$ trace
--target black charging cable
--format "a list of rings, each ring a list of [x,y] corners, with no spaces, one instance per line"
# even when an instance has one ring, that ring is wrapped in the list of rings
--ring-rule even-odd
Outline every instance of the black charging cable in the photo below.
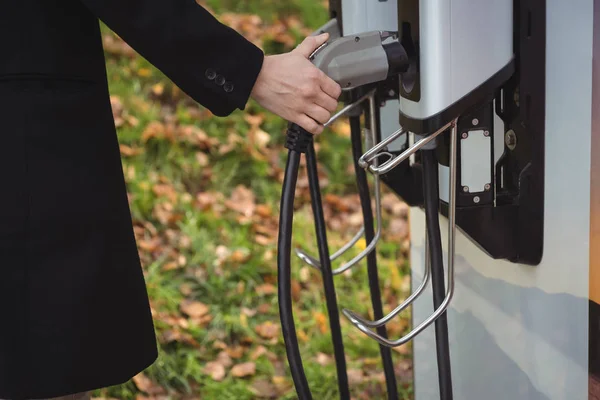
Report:
[[[340,398],[344,400],[349,400],[350,396],[347,372],[341,328],[336,296],[327,243],[326,228],[321,201],[316,158],[312,134],[295,124],[289,125],[285,147],[289,149],[282,192],[280,211],[280,227],[278,241],[278,288],[280,317],[288,361],[296,390],[300,400],[311,400],[312,396],[306,377],[302,362],[293,315],[291,289],[291,243],[293,219],[293,207],[300,160],[301,154],[305,152],[311,201],[313,211],[321,265],[321,269],[335,357]]]
[[[357,185],[363,216],[366,244],[371,243],[375,236],[373,222],[373,215],[366,172],[358,163],[360,158],[363,155],[360,116],[350,116],[349,118],[351,133],[352,149],[355,172],[357,176]],[[367,265],[370,293],[374,317],[377,320],[383,318],[383,311],[377,265],[377,255],[376,251],[371,251],[367,256]],[[388,399],[395,400],[399,398],[391,349],[380,344],[379,346],[387,388]],[[387,330],[385,325],[377,328],[377,333],[383,337],[387,338]]]
[[[424,204],[426,219],[427,232],[429,243],[434,310],[440,307],[445,297],[445,289],[443,256],[439,220],[438,161],[434,150],[421,150],[421,157],[423,172]],[[453,400],[449,342],[448,333],[447,314],[445,311],[435,322],[435,330],[440,400]]]

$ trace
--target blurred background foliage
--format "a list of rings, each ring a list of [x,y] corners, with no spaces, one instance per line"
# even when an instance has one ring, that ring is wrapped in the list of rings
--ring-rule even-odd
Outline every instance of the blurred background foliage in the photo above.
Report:
[[[286,123],[250,101],[246,109],[220,119],[192,101],[156,69],[104,26],[103,33],[113,112],[118,131],[135,232],[147,281],[160,349],[160,357],[154,365],[125,384],[97,391],[96,398],[137,399],[295,399],[279,327],[276,291],[276,243],[280,189],[286,152],[282,145]],[[217,17],[270,54],[289,51],[328,19],[327,2],[316,0],[207,0],[199,2]],[[336,377],[320,274],[294,258],[292,284],[297,326],[308,378],[316,399],[337,399]],[[362,219],[354,178],[347,121],[340,121],[318,138],[317,147],[331,250],[341,247],[361,227]],[[386,192],[383,202],[385,214],[384,236],[378,251],[381,283],[387,312],[409,292],[407,206],[393,195]],[[385,399],[385,388],[377,344],[360,333],[342,318],[353,399]],[[340,306],[371,315],[365,263],[335,278]],[[294,245],[317,253],[306,176],[302,168],[297,192]],[[412,372],[409,345],[395,349],[394,354],[397,375],[403,398],[411,399]],[[391,337],[401,335],[411,323],[409,313],[388,325]],[[357,253],[366,246],[362,240],[349,256]]]

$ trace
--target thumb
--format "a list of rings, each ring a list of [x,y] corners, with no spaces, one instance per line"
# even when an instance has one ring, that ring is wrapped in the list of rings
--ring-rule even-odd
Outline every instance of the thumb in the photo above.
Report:
[[[304,39],[302,43],[294,50],[307,58],[320,46],[326,42],[329,38],[329,33],[324,33],[317,36],[310,36]]]

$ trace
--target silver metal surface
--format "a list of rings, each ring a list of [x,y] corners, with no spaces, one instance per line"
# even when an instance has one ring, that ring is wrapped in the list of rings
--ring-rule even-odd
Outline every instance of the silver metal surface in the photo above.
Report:
[[[380,166],[375,165],[375,163],[380,156],[382,151],[392,142],[403,134],[405,133],[402,129],[398,130],[365,153],[359,160],[359,165],[363,168],[367,169],[375,175],[386,174],[398,165],[439,136],[452,126],[456,128],[454,120],[445,125],[437,131],[415,143],[395,158],[390,159]]]
[[[398,31],[398,4],[397,0],[380,1],[366,0],[341,0],[341,18],[343,25],[344,35],[351,35],[365,32],[378,30],[383,31]]]
[[[331,272],[335,275],[343,273],[357,264],[373,251],[381,237],[382,227],[381,188],[379,177],[375,176],[374,180],[375,202],[375,208],[377,227],[374,237],[361,252],[338,268]],[[369,100],[370,116],[370,129],[365,131],[365,144],[366,148],[370,148],[376,140],[377,123],[376,118],[375,90],[372,90],[355,102],[348,105],[330,119],[326,125],[328,125],[339,117],[360,104],[365,100]],[[330,257],[331,262],[338,258],[356,244],[364,232],[364,225],[349,243],[345,245]],[[301,249],[296,249],[296,253],[298,257],[309,265],[317,269],[321,268],[320,260],[316,257],[310,255],[305,251]]]
[[[426,119],[446,109],[471,92],[508,64],[513,59],[513,0],[419,0],[419,53],[421,96],[418,102],[401,97],[400,108],[404,115],[417,119]]]
[[[352,313],[353,318],[361,324],[370,328],[376,328],[386,324],[408,307],[423,293],[429,282],[431,269],[430,260],[430,255],[427,236],[426,234],[426,245],[425,250],[426,254],[425,259],[425,274],[418,288],[406,299],[404,301],[388,314],[382,318],[374,321],[363,318],[354,313]]]
[[[345,308],[342,312],[350,321],[355,326],[362,332],[384,346],[392,347],[396,347],[404,344],[411,340],[430,325],[442,315],[448,307],[454,295],[454,255],[456,227],[455,221],[456,199],[456,183],[457,133],[457,123],[458,117],[450,123],[451,130],[450,147],[450,177],[448,217],[449,222],[448,243],[447,268],[447,288],[445,298],[439,307],[427,318],[404,336],[396,340],[392,340],[382,337],[377,333],[370,330],[369,327],[361,323],[357,314]]]
[[[313,64],[345,89],[349,89],[384,80],[388,77],[389,66],[387,56],[382,44],[381,31],[371,31],[349,36],[347,35],[330,42],[311,57]]]
[[[460,140],[461,163],[460,168],[460,184],[464,187],[468,187],[468,192],[473,193],[485,192],[485,186],[490,184],[493,178],[492,163],[492,152],[493,144],[490,136],[485,134],[483,129],[470,130],[467,137]]]
[[[589,372],[591,331],[590,320],[590,269],[599,267],[591,263],[590,219],[599,217],[592,213],[591,191],[598,191],[598,183],[590,174],[592,160],[599,155],[592,152],[591,139],[599,131],[592,131],[593,98],[600,98],[600,81],[592,79],[593,70],[600,71],[600,59],[592,58],[592,48],[598,45],[600,36],[594,34],[594,16],[600,24],[600,3],[589,0],[546,0],[546,63],[544,226],[544,255],[541,263],[534,267],[491,258],[457,228],[455,264],[455,295],[447,311],[454,400],[586,400],[594,398],[593,378]],[[434,329],[426,329],[411,342],[414,358],[414,400],[439,400]],[[417,287],[425,270],[424,257],[425,227],[423,210],[412,206],[410,213],[411,260],[412,284]],[[433,309],[431,301],[424,301],[430,294],[430,285],[421,299],[413,304],[411,314],[415,324],[427,317]],[[505,141],[504,134],[494,134],[495,160],[502,155]],[[446,218],[441,218],[442,238],[446,252]],[[544,15],[533,14],[532,23],[540,22]],[[515,137],[517,150],[524,142]],[[499,132],[505,128],[498,117]]]

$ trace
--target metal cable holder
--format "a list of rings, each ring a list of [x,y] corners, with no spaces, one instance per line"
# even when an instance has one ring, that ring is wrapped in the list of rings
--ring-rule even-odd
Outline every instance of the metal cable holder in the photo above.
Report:
[[[455,219],[456,205],[456,179],[457,123],[458,117],[428,137],[417,142],[394,160],[394,166],[405,160],[422,147],[449,128],[451,128],[450,139],[450,173],[448,219],[448,245],[447,268],[447,282],[448,284],[444,300],[438,308],[424,321],[404,336],[396,340],[389,340],[370,330],[368,325],[363,323],[364,319],[360,317],[352,311],[345,309],[342,312],[350,321],[356,327],[365,334],[384,346],[395,347],[402,345],[408,342],[434,322],[445,312],[454,294],[454,265],[455,243],[456,223]],[[390,137],[373,148],[372,150],[379,146],[379,150],[383,149],[389,143],[394,140]],[[368,157],[366,152],[364,158],[372,161],[376,156],[377,151],[372,151]],[[382,320],[391,318],[398,313],[394,310],[391,314],[381,319]],[[369,170],[377,176],[383,168],[372,172],[370,164]],[[388,171],[394,167],[388,167]],[[397,158],[402,160],[396,162]]]
[[[333,275],[338,275],[346,271],[356,265],[374,250],[381,236],[382,226],[381,191],[379,177],[375,175],[374,180],[376,211],[377,229],[372,241],[368,244],[364,250],[340,267],[332,271]],[[328,126],[340,117],[359,105],[368,99],[370,108],[369,135],[365,135],[365,147],[371,149],[376,140],[375,135],[376,135],[377,125],[375,107],[375,96],[376,90],[373,89],[356,101],[346,106],[333,116],[330,119],[324,126]],[[355,245],[364,233],[364,225],[355,236],[345,245],[329,257],[332,262],[339,257]],[[321,269],[320,261],[315,257],[310,255],[302,249],[296,248],[295,251],[298,257],[309,265],[317,269]],[[374,165],[378,164],[376,159]]]
[[[388,145],[407,132],[402,128],[401,128],[379,143],[366,152],[359,160],[359,164],[362,168],[367,169],[372,173],[376,175],[386,174],[401,163],[409,158],[413,154],[432,141],[438,136],[444,132],[449,128],[456,125],[456,120],[455,120],[445,125],[437,131],[430,135],[418,141],[395,158],[392,158],[380,166],[377,165],[377,159],[383,155],[391,156],[385,150]]]

